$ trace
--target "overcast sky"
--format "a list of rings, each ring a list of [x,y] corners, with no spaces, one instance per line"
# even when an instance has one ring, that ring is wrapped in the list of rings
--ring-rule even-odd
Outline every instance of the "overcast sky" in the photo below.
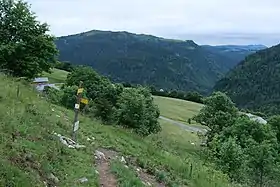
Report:
[[[200,44],[264,44],[270,46],[280,43],[280,26],[279,22],[280,14],[280,0],[136,0],[138,1],[130,0],[26,0],[32,5],[32,9],[41,21],[47,22],[50,26],[52,34],[59,36],[72,34],[95,29],[102,30],[125,31],[148,34],[169,38],[173,38],[187,40],[193,40]]]

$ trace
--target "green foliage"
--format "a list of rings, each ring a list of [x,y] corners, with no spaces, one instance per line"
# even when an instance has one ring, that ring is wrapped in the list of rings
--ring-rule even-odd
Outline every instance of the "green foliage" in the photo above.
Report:
[[[76,86],[66,86],[64,87],[63,87],[61,91],[62,93],[61,95],[61,99],[60,103],[67,108],[72,109],[73,109],[77,99],[77,96],[76,98],[78,87]]]
[[[118,100],[117,105],[117,110],[116,114],[117,124],[129,128],[134,129],[135,132],[143,136],[146,136],[152,133],[157,133],[162,129],[157,120],[159,116],[159,111],[158,107],[154,105],[151,95],[148,90],[144,89],[128,88],[130,89],[125,89]]]
[[[245,168],[244,169],[245,158],[244,151],[238,143],[236,138],[229,137],[231,138],[229,138],[223,142],[215,142],[217,144],[215,148],[210,151],[217,151],[212,153],[215,157],[216,162],[221,170],[225,173],[227,173],[231,179],[237,180],[239,182],[243,180],[244,180],[244,176],[242,174]],[[213,147],[214,142],[212,142],[211,143]],[[216,139],[216,141],[221,141],[218,139]]]
[[[77,101],[77,91],[78,87],[76,86],[63,86],[61,90],[57,90],[53,88],[49,87],[45,87],[44,92],[45,95],[47,96],[48,100],[54,104],[61,105],[69,109],[73,109],[75,104]],[[85,91],[82,95],[83,98],[86,98],[86,94]],[[83,103],[82,105],[81,103],[80,109],[82,110],[84,107]]]
[[[163,90],[157,91],[155,87],[151,86],[150,88],[153,95],[158,96],[168,97],[180,99],[194,102],[199,103],[203,103],[204,101],[204,99],[202,95],[197,92],[193,91],[189,92],[175,91],[177,90],[167,91],[161,91]],[[130,85],[128,86],[126,83],[127,87],[133,87]]]
[[[214,89],[220,91],[227,93],[237,105],[242,108],[247,108],[254,111],[258,111],[263,112],[269,115],[274,115],[280,113],[280,101],[279,103],[280,94],[279,96],[280,88],[279,82],[280,76],[280,45],[276,45],[276,46],[263,50],[249,56],[228,73],[227,75],[216,84]]]
[[[22,1],[6,0],[0,0],[0,68],[5,70],[15,76],[33,78],[44,71],[49,71],[49,70],[55,62],[55,55],[58,53],[54,44],[54,37],[53,37],[46,33],[49,31],[47,23],[42,24],[36,20],[36,16],[31,12],[28,4]]]
[[[277,139],[279,144],[280,144],[280,116],[278,115],[279,116],[274,116],[269,119],[268,123],[269,123],[276,134]],[[279,150],[280,152],[280,149]]]
[[[113,123],[114,119],[114,115],[116,110],[115,107],[107,98],[103,97],[99,97],[94,100],[94,104],[92,109],[93,115],[94,116],[100,119],[105,123],[108,124]]]
[[[67,62],[57,62],[54,67],[57,69],[63,70],[69,72],[73,71],[75,67],[71,63]]]
[[[163,171],[158,171],[157,173],[156,171],[156,176],[155,176],[157,181],[161,183],[167,182],[167,174]]]
[[[275,173],[276,175],[275,171],[276,166],[277,167],[276,163],[276,158],[278,157],[276,149],[276,144],[273,142],[267,141],[265,140],[260,143],[254,142],[252,139],[252,144],[246,149],[248,156],[248,167],[249,171],[248,172],[251,177],[252,185],[253,186],[271,186],[275,182],[270,180],[272,179],[273,181]],[[278,172],[277,170],[278,174],[279,175],[279,170]],[[279,179],[275,179],[278,180],[279,183]]]
[[[207,125],[210,129],[210,133],[207,133],[208,143],[208,151],[210,154],[210,158],[214,159],[219,169],[228,174],[231,179],[252,186],[269,186],[274,187],[280,181],[275,175],[279,176],[280,172],[278,155],[279,151],[279,145],[277,141],[278,123],[280,117],[274,117],[266,125],[250,120],[247,116],[239,115],[234,105],[228,97],[224,93],[217,92],[205,100],[206,105],[196,117],[196,120]]]
[[[201,109],[200,113],[196,116],[194,118],[197,122],[206,125],[212,130],[207,132],[208,140],[210,142],[211,142],[214,135],[221,132],[224,128],[229,127],[233,125],[236,119],[238,110],[237,109],[232,101],[224,94],[220,92],[215,92],[217,93],[214,93],[209,97],[205,99],[205,106]]]
[[[91,31],[83,33],[64,37],[59,37],[56,41],[56,45],[60,52],[59,61],[67,61],[79,65],[88,65],[92,67],[100,74],[108,76],[113,82],[124,83],[139,84],[147,86],[154,86],[158,89],[171,89],[185,91],[197,91],[201,93],[206,93],[214,86],[215,82],[231,68],[230,62],[238,63],[236,60],[232,60],[222,55],[207,50],[191,41],[181,41],[169,40],[152,36],[144,35],[138,35],[126,32],[114,32]]]
[[[68,86],[78,86],[82,80],[82,87],[86,89],[88,97],[94,100],[104,94],[103,91],[106,89],[113,89],[113,86],[110,81],[106,78],[101,76],[92,69],[93,68],[87,67],[76,67],[72,72],[68,74],[66,82],[67,87]]]
[[[217,53],[226,57],[231,60],[226,61],[228,62],[231,68],[235,67],[237,64],[243,60],[248,56],[260,50],[266,49],[268,47],[261,45],[226,45],[214,46],[204,45],[203,47],[206,49],[215,53]]]
[[[246,148],[247,145],[250,144],[250,138],[258,143],[260,143],[266,140],[271,140],[271,141],[275,139],[275,135],[272,130],[270,125],[264,125],[260,123],[253,121],[249,120],[248,117],[238,117],[234,124],[230,127],[226,128],[223,132],[223,135],[227,137],[234,136],[236,137],[239,143],[242,147],[242,148]]]
[[[115,174],[118,180],[118,186],[121,187],[145,187],[145,186],[142,182],[137,176],[137,174],[133,171],[132,167],[131,169],[125,167],[122,162],[117,161],[113,161],[110,165],[111,165],[111,172]]]
[[[88,67],[76,67],[70,74],[69,72],[66,82],[67,86],[78,85],[81,80],[83,82],[82,87],[86,90],[87,94],[88,99],[89,97],[93,102],[92,109],[93,115],[99,118],[106,123],[112,123],[113,117],[115,110],[115,106],[117,102],[118,97],[123,90],[123,86],[118,84],[113,84],[106,78],[101,76],[95,72],[92,68]]]
[[[97,74],[92,68],[84,67],[76,67],[70,74],[69,72],[66,82],[66,87],[62,89],[62,95],[61,104],[69,108],[73,107],[76,98],[75,96],[77,88],[72,85],[78,85],[81,80],[86,93],[85,95],[92,101],[87,112],[100,119],[107,124],[116,124],[133,129],[137,133],[143,136],[146,136],[152,133],[158,133],[161,129],[157,120],[159,116],[159,109],[154,105],[152,96],[149,90],[140,87],[138,88],[125,89],[121,84],[113,84],[107,79]]]
[[[43,93],[44,91],[44,93],[47,97],[49,101],[55,104],[60,104],[61,102],[62,92],[51,87],[44,87]]]

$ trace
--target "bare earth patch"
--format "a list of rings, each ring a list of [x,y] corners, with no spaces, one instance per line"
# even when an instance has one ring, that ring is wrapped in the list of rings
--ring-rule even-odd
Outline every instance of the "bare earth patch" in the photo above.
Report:
[[[117,187],[117,181],[115,177],[110,171],[110,159],[115,156],[116,152],[104,149],[99,149],[96,153],[95,155],[97,167],[99,174],[99,183],[101,187]]]
[[[117,185],[117,181],[115,177],[110,171],[110,160],[113,159],[119,159],[124,157],[119,157],[119,154],[115,151],[101,148],[96,151],[95,156],[98,170],[100,178],[100,186],[107,187],[116,187]],[[128,163],[131,164],[136,172],[138,177],[143,183],[146,186],[165,187],[165,184],[157,182],[156,178],[153,176],[144,171],[142,168],[138,168],[132,160],[135,160],[133,159],[127,159],[133,162]],[[124,165],[127,162],[125,161]]]

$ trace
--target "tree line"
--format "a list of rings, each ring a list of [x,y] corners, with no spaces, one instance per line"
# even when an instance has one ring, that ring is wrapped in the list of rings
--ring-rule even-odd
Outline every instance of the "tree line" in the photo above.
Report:
[[[280,101],[279,103],[280,96],[279,94],[280,90],[280,86],[279,82],[280,76],[280,45],[277,45],[257,52],[249,56],[230,71],[228,72],[226,76],[216,83],[214,90],[224,92],[228,94],[237,105],[239,107],[261,112],[262,112],[268,115],[274,115],[280,113]]]
[[[250,186],[257,187],[265,187],[263,186],[276,187],[280,185],[280,159],[279,155],[280,151],[280,116],[274,116],[269,119],[266,125],[250,120],[246,115],[242,115],[235,106],[235,104],[223,93],[217,92],[205,99],[205,105],[200,112],[194,119],[198,122],[207,126],[211,129],[206,133],[207,145],[206,153],[209,157],[208,158],[215,163],[217,167],[229,176],[233,182],[236,182]]]
[[[160,89],[155,88],[157,87],[152,86],[148,86],[153,96],[160,96],[174,98],[190,101],[203,104],[203,102],[204,96],[199,93],[195,91],[185,92],[178,90],[171,90],[171,91]],[[68,72],[72,72],[75,68],[76,67],[80,67],[77,65],[75,65],[68,62],[60,62],[58,61],[55,65],[54,67],[58,69],[63,70]],[[135,88],[140,87],[142,86],[138,84],[122,83],[123,86],[127,88]]]
[[[167,97],[179,99],[190,101],[203,104],[204,96],[199,93],[195,91],[185,92],[177,90],[172,90],[170,91],[161,89],[157,89],[157,88],[153,86],[149,86],[150,92],[151,90],[152,95],[157,96]],[[135,88],[141,85],[135,85],[128,83],[123,83],[124,87],[128,87],[129,88],[133,87]]]

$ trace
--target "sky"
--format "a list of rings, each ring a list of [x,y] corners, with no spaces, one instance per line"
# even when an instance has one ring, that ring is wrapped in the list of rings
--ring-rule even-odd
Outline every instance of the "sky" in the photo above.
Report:
[[[193,40],[199,44],[221,45],[222,44],[239,44],[243,45],[250,44],[262,44],[270,46],[280,43],[280,26],[279,22],[280,14],[280,0],[139,0],[135,1],[131,0],[27,0],[31,5],[32,12],[35,12],[39,20],[43,22],[47,22],[50,26],[51,33],[57,36],[69,35],[91,30],[126,31],[141,34],[149,34],[166,38],[180,39],[185,40]]]

